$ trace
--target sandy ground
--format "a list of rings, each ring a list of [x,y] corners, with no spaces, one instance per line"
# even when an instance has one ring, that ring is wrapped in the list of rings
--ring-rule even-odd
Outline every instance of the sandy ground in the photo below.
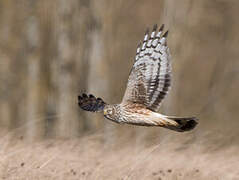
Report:
[[[239,147],[235,145],[221,144],[215,139],[212,144],[207,140],[193,140],[193,136],[182,135],[185,140],[175,138],[176,135],[167,136],[159,142],[156,140],[153,144],[142,145],[138,142],[129,140],[129,137],[123,137],[121,142],[105,143],[102,134],[94,134],[83,137],[72,139],[53,139],[34,142],[25,141],[22,137],[16,138],[9,136],[3,136],[0,141],[0,179],[18,179],[22,180],[43,179],[67,179],[71,180],[86,179],[128,179],[177,180],[212,180],[239,179]]]

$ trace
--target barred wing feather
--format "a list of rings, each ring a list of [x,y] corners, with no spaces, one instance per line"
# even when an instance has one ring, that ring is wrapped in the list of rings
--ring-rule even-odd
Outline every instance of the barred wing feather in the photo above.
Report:
[[[158,111],[159,108],[162,101],[166,95],[169,89],[171,80],[171,69],[170,54],[169,49],[167,46],[166,40],[168,33],[168,31],[162,35],[164,24],[157,31],[157,26],[155,24],[152,32],[150,35],[148,29],[145,34],[143,43],[138,46],[137,50],[134,64],[131,70],[125,94],[123,98],[122,103],[127,103],[131,102],[143,104],[148,108],[154,111]]]

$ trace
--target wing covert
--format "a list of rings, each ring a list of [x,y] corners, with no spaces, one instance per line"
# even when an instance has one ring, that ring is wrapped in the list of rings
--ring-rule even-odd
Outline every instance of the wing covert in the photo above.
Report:
[[[122,103],[132,102],[144,104],[148,108],[154,111],[158,111],[159,108],[162,101],[166,95],[169,89],[171,80],[171,69],[170,54],[169,49],[167,46],[166,40],[168,33],[168,31],[162,34],[164,26],[163,24],[157,32],[157,26],[155,24],[152,32],[150,35],[148,30],[146,31],[142,45],[141,44],[137,47],[135,61],[130,73],[126,90]]]

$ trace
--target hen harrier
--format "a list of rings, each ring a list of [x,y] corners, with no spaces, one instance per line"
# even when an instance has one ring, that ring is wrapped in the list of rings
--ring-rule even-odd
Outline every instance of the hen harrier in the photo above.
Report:
[[[182,117],[168,116],[157,113],[158,110],[162,101],[168,92],[171,80],[171,66],[169,49],[167,46],[166,39],[168,34],[168,30],[162,35],[164,25],[161,26],[158,31],[157,25],[154,25],[152,33],[147,30],[144,37],[143,43],[138,45],[134,64],[131,70],[125,94],[121,103],[112,105],[106,103],[100,98],[95,98],[95,96],[91,95],[82,94],[82,96],[78,96],[78,105],[84,110],[94,112],[103,112],[105,118],[117,123],[124,123],[143,126],[157,126],[167,128],[175,131],[182,132],[192,130],[197,124],[197,119],[194,117]]]

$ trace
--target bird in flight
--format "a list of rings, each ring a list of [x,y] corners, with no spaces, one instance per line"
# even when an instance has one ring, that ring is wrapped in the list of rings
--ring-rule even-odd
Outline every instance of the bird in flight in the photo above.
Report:
[[[171,83],[171,56],[166,42],[168,31],[163,34],[164,24],[159,29],[155,24],[151,33],[147,30],[144,37],[143,43],[138,45],[133,66],[130,73],[125,93],[121,103],[119,104],[109,104],[91,94],[90,95],[84,94],[78,97],[78,103],[81,108],[82,109],[87,111],[103,113],[104,117],[114,122],[122,124],[129,124],[143,126],[157,126],[180,132],[192,130],[197,124],[197,117],[181,117],[162,115],[158,111],[163,100],[167,94]]]

